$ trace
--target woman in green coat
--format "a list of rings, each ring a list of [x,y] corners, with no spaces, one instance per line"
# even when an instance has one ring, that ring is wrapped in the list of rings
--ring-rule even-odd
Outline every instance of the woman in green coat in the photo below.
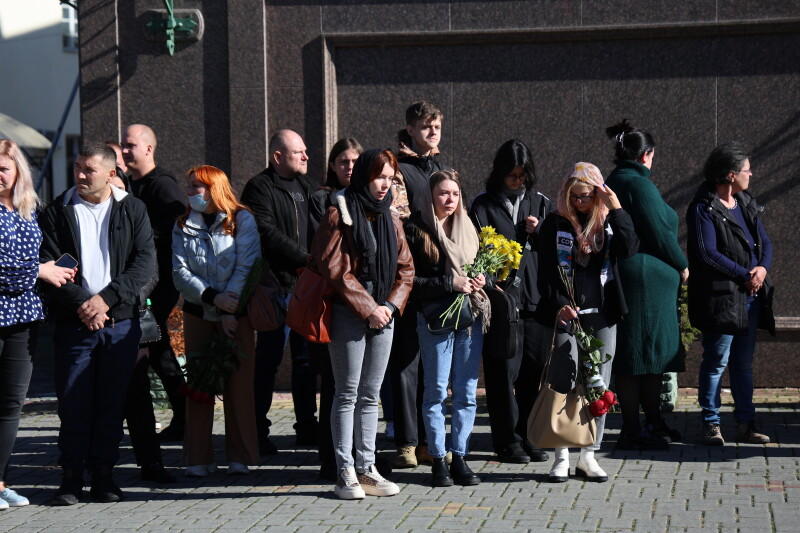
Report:
[[[624,210],[630,214],[641,244],[637,255],[619,261],[620,276],[629,311],[617,331],[617,348],[614,361],[615,389],[618,395],[623,415],[623,427],[616,447],[620,449],[666,449],[670,442],[680,440],[680,433],[666,425],[660,414],[660,396],[662,373],[684,371],[684,363],[680,338],[677,308],[679,285],[688,278],[688,262],[678,243],[678,217],[675,211],[666,203],[650,178],[654,151],[654,140],[648,132],[633,127],[625,120],[605,130],[615,143],[616,167],[605,181],[616,193]],[[645,426],[640,425],[639,406],[645,413]]]

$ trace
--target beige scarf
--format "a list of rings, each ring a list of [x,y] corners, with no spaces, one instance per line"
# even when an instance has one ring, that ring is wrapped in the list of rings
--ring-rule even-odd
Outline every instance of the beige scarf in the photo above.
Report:
[[[452,224],[449,238],[444,228],[444,224],[435,215],[430,188],[425,186],[424,191],[425,196],[421,215],[424,222],[433,230],[438,241],[445,254],[446,266],[453,275],[466,276],[463,266],[474,262],[479,246],[479,240],[477,232],[464,207],[460,197],[459,204],[454,213],[449,217]],[[470,294],[470,305],[474,318],[483,313],[483,332],[487,332],[491,318],[491,307],[488,297],[482,288],[481,290]]]

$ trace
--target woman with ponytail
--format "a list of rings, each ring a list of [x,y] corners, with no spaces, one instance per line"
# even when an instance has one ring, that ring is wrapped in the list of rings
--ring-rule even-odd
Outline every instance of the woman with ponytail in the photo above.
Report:
[[[617,354],[614,365],[615,384],[623,415],[623,427],[616,447],[620,449],[666,449],[671,441],[680,441],[680,433],[668,427],[661,416],[660,399],[662,375],[667,372],[684,371],[684,365],[676,307],[680,284],[688,279],[688,262],[678,243],[678,215],[664,200],[650,177],[655,144],[651,135],[624,120],[606,129],[607,134],[614,142],[616,167],[605,181],[616,191],[623,209],[630,214],[641,243],[639,253],[620,262],[620,271],[630,313],[618,330]],[[639,414],[640,405],[645,415],[645,427],[641,425]]]
[[[557,209],[545,218],[539,234],[539,255],[538,284],[541,298],[535,315],[543,325],[556,328],[547,381],[557,392],[566,393],[573,389],[577,380],[582,379],[578,351],[571,322],[579,318],[581,327],[603,342],[601,349],[604,357],[615,353],[617,325],[628,311],[617,262],[636,253],[639,243],[630,218],[622,208],[616,194],[605,184],[598,168],[591,163],[577,163],[563,181],[557,197]],[[595,443],[581,450],[575,473],[587,481],[604,482],[609,478],[594,458],[594,452],[600,449],[603,436],[605,415],[596,418],[597,427]],[[568,448],[555,448],[555,460],[548,478],[550,482],[566,482],[569,476]],[[609,383],[613,358],[599,366],[603,384]],[[572,308],[564,280],[564,273],[572,285],[576,307]]]

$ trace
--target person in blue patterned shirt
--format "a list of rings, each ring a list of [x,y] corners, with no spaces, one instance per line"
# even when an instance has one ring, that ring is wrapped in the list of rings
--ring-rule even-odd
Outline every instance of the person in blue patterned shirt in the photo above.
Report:
[[[73,269],[57,267],[52,261],[39,265],[39,249],[42,238],[37,221],[39,201],[34,189],[30,168],[21,150],[12,140],[0,139],[0,509],[27,505],[29,500],[6,486],[7,470],[17,433],[21,411],[32,372],[32,357],[29,340],[34,337],[37,323],[45,317],[37,288],[37,278],[57,286],[61,286],[74,277]]]

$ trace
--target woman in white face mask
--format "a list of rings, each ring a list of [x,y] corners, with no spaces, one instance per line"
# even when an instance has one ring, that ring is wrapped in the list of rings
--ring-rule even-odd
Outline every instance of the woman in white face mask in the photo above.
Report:
[[[188,206],[186,213],[176,221],[172,237],[174,285],[183,297],[185,351],[188,355],[201,350],[210,343],[216,331],[236,340],[239,366],[233,369],[224,389],[226,448],[229,463],[228,474],[248,474],[248,466],[259,463],[253,394],[253,383],[255,340],[254,332],[246,316],[236,317],[239,298],[253,264],[260,256],[260,242],[255,220],[251,212],[237,200],[224,172],[212,166],[199,166],[191,169],[186,173]],[[213,397],[200,397],[197,392],[187,391],[187,417],[184,441],[184,460],[187,465],[187,477],[204,477],[216,470],[211,439],[213,419]]]

